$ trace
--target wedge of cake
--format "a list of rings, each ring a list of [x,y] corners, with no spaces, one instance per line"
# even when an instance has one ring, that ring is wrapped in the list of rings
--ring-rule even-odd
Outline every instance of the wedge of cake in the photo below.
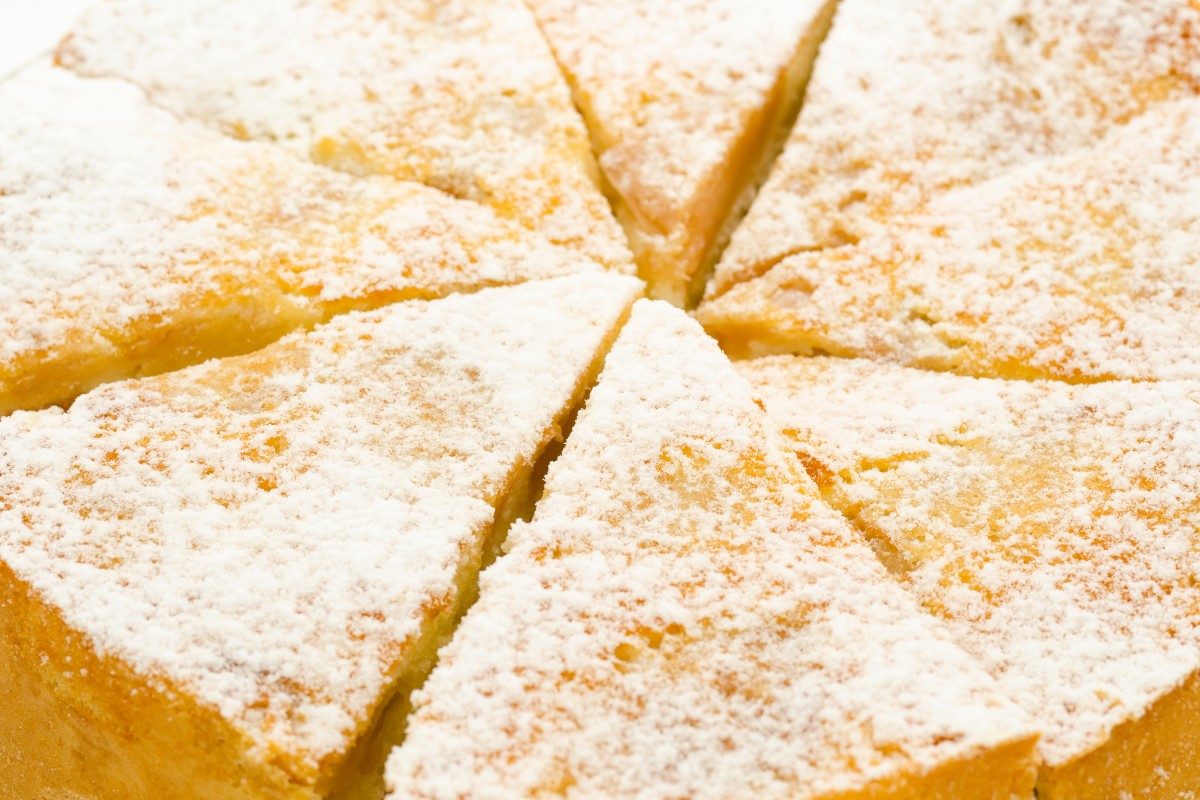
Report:
[[[79,398],[68,411],[17,412],[0,423],[0,796],[234,800],[340,798],[354,780],[370,778],[371,730],[396,723],[382,715],[390,700],[419,680],[462,607],[472,598],[481,561],[529,499],[533,467],[593,378],[641,284],[632,278],[597,275],[568,277],[347,314],[310,332],[297,332],[253,354],[212,361],[163,376],[106,385]]]
[[[296,327],[310,326],[342,311],[602,268],[596,262],[503,220],[484,207],[418,184],[382,178],[359,179],[300,161],[271,146],[236,142],[150,106],[136,88],[120,81],[79,79],[67,71],[43,66],[0,85],[0,413],[64,402],[105,380],[151,374],[209,358],[253,351]]]
[[[1054,382],[1001,381],[940,374],[858,360],[773,357],[739,364],[827,498],[849,517],[926,609],[949,624],[957,641],[985,664],[1005,694],[1033,715],[1040,726],[1038,800],[1172,800],[1193,796],[1200,784],[1200,594],[1196,555],[1200,535],[1200,384],[1185,382],[1111,382],[1080,387]]]
[[[781,145],[797,107],[819,43],[828,27],[836,0],[662,0],[648,4],[639,0],[530,0],[530,4],[566,73],[586,119],[617,214],[629,236],[651,295],[680,304],[697,300],[713,261],[728,235],[727,225],[744,212],[757,177]]]
[[[742,226],[734,236],[707,291],[713,297],[795,253],[855,242],[899,213],[910,211],[951,187],[980,182],[1024,163],[1084,147],[1163,100],[1195,95],[1200,89],[1200,7],[1189,0],[1025,0],[1009,3],[984,0],[842,0],[807,91],[803,109],[784,152]]]
[[[630,259],[623,236],[602,193],[583,121],[572,104],[569,90],[529,10],[518,0],[172,0],[98,0],[58,51],[58,60],[83,74],[126,77],[144,88],[154,101],[181,115],[197,118],[237,137],[275,142],[303,157],[357,174],[382,174],[428,184],[454,195],[486,203],[504,217],[518,221],[609,266],[622,266]]]
[[[746,282],[699,307],[699,318],[730,352],[740,355],[824,353],[880,359],[937,370],[1004,378],[1051,378],[1074,382],[1114,379],[1200,379],[1200,149],[1200,99],[1162,104],[1087,150],[1028,166],[984,183],[951,192],[918,213],[893,219],[886,230],[870,235],[856,245],[791,256],[757,279]]]
[[[727,360],[691,319],[663,302],[641,301],[619,337],[560,457],[552,464],[533,521],[513,527],[505,553],[482,577],[481,593],[417,699],[406,739],[387,764],[388,782],[394,798],[544,798],[548,797],[933,799],[1024,798],[1031,792],[1034,733],[1025,717],[997,696],[991,682],[891,580],[860,538],[824,504]]]

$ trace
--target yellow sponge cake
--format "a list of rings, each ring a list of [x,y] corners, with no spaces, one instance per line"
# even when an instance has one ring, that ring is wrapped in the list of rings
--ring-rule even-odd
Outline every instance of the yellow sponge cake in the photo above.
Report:
[[[664,302],[642,301],[618,339],[560,457],[552,465],[533,522],[513,527],[504,556],[484,573],[480,595],[419,695],[405,741],[387,764],[392,798],[448,800],[571,797],[952,800],[1011,800],[1031,793],[1034,729],[979,669],[895,583],[844,521],[824,505],[744,383],[694,322]]]
[[[481,562],[527,502],[533,466],[582,395],[640,286],[634,279],[598,275],[558,279],[345,315],[311,332],[294,334],[254,354],[209,362],[164,376],[107,385],[79,398],[69,411],[18,412],[0,421],[0,763],[0,796],[10,798],[81,796],[92,798],[314,799],[327,797],[371,776],[365,747],[391,699],[419,680],[460,610],[470,601]]]
[[[776,153],[797,108],[818,44],[828,27],[835,3],[827,0],[530,0],[530,4],[573,88],[586,120],[619,219],[623,222],[651,295],[681,305],[695,302],[731,224],[742,214],[760,173]]]
[[[134,87],[118,81],[81,79],[64,70],[39,66],[0,86],[0,413],[66,402],[102,381],[157,373],[213,357],[249,352],[298,327],[307,327],[342,311],[602,268],[597,263],[498,218],[486,208],[420,185],[382,178],[360,179],[302,162],[271,146],[236,142],[152,107]]]
[[[1174,799],[1192,796],[1200,782],[1200,615],[1195,556],[1200,526],[1200,384],[1110,382],[1093,385],[975,379],[852,360],[775,357],[739,363],[823,493],[869,538],[888,567],[991,673],[1004,693],[1035,717],[1041,729],[1038,800]]]
[[[1052,378],[1072,382],[1200,378],[1200,273],[1195,255],[1200,251],[1200,98],[1161,104],[1089,149],[1029,166],[990,181],[948,193],[921,212],[892,219],[888,226],[853,245],[791,256],[759,278],[741,284],[700,306],[699,318],[728,351],[739,356],[786,353],[866,357],[930,369],[1001,378]]]
[[[842,0],[804,99],[804,106],[786,147],[743,225],[738,229],[707,290],[710,297],[763,272],[789,255],[852,243],[952,188],[977,183],[1020,166],[1086,147],[1160,102],[1200,94],[1200,10],[1192,0],[948,0]]]
[[[490,206],[504,218],[515,220],[610,267],[624,267],[629,251],[602,193],[583,121],[572,105],[569,89],[530,12],[520,0],[254,0],[97,0],[59,50],[58,60],[85,75],[124,77],[143,87],[155,102],[238,137],[277,143],[299,156],[356,174],[380,174],[420,182]]]

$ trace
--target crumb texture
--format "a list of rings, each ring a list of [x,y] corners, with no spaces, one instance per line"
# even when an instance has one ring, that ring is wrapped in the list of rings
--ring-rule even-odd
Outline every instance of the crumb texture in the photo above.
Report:
[[[508,553],[483,574],[482,593],[418,697],[408,737],[389,762],[388,775],[394,798],[515,798],[569,795],[649,798],[816,797],[886,781],[1031,736],[1026,718],[997,696],[991,682],[897,586],[841,518],[825,507],[725,358],[694,322],[666,304],[642,301],[618,340],[560,458],[552,464],[534,520],[511,531]]]
[[[1137,717],[1200,666],[1195,610],[1200,599],[1194,556],[1200,520],[1200,384],[1177,382],[1070,386],[1055,382],[1005,382],[931,373],[861,361],[775,357],[738,365],[832,500],[882,547],[892,568],[931,613],[947,621],[958,641],[984,664],[1008,696],[1037,717],[1044,731],[1038,748],[1044,763],[1053,768],[1104,743],[1116,725]]]
[[[1064,381],[1200,379],[1200,271],[1195,268],[1200,216],[1200,99],[1161,104],[1091,148],[1017,169],[986,182],[947,193],[921,212],[893,219],[886,228],[854,245],[792,256],[758,279],[740,285],[701,307],[700,320],[729,348],[741,354],[760,352],[826,353],[882,359],[909,365],[986,377],[1059,379]]]
[[[952,187],[976,183],[1023,164],[1083,148],[1161,102],[1195,95],[1200,88],[1200,8],[1188,0],[1003,0],[943,1],[842,0],[819,58],[791,139],[744,224],[737,230],[708,291],[711,297],[761,272],[791,253],[852,242]]]
[[[428,184],[459,197],[475,200],[613,268],[627,268],[629,257],[617,225],[595,182],[595,169],[582,120],[572,106],[569,90],[528,9],[518,0],[260,0],[250,3],[235,0],[100,0],[89,11],[59,51],[59,61],[84,74],[121,76],[141,85],[157,103],[241,138],[272,141],[300,156],[358,174],[379,173]]]
[[[119,657],[158,687],[188,693],[226,718],[258,747],[252,758],[276,761],[302,782],[350,745],[387,691],[409,647],[433,618],[454,603],[456,571],[475,556],[514,471],[536,459],[596,356],[640,288],[633,279],[601,275],[547,281],[342,316],[308,334],[296,334],[252,355],[202,364],[170,375],[106,386],[80,398],[69,411],[19,412],[0,421],[0,557],[102,655]]]

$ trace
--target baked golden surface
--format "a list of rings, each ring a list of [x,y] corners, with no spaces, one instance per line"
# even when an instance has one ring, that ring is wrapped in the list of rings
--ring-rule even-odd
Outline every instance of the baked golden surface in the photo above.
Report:
[[[1161,104],[1089,149],[1015,170],[990,181],[943,195],[920,212],[892,219],[887,227],[851,245],[788,257],[759,278],[738,285],[701,305],[697,317],[728,351],[739,356],[787,353],[865,357],[930,369],[1012,379],[1051,378],[1068,381],[1200,379],[1200,272],[1195,259],[1200,233],[1200,99]]]
[[[996,678],[1003,693],[1036,717],[1039,727],[1039,798],[1185,798],[1200,782],[1194,728],[1200,635],[1195,557],[1200,520],[1200,384],[1111,382],[1089,386],[973,379],[853,360],[774,357],[739,363],[828,500],[852,520],[894,574]]]
[[[617,340],[560,457],[552,465],[533,522],[513,527],[503,557],[484,574],[480,596],[417,699],[407,738],[387,766],[394,798],[581,796],[819,798],[1010,798],[1031,792],[1035,731],[964,653],[905,595],[843,519],[827,508],[726,358],[693,321],[664,303],[642,301]]]
[[[706,292],[710,298],[764,272],[789,255],[853,243],[948,190],[993,178],[1020,166],[1084,148],[1163,101],[1195,96],[1200,89],[1200,9],[1193,0],[1028,0],[1002,4],[987,0],[841,0],[828,38],[824,42],[796,125],[764,188],[725,253]]]
[[[298,161],[275,147],[234,141],[154,109],[132,85],[110,80],[84,80],[58,68],[34,67],[0,86],[0,413],[64,402],[102,382],[163,372],[214,357],[249,352],[294,329],[308,327],[344,311],[602,268],[594,262],[499,218],[485,208],[415,183],[352,177]]]
[[[586,131],[548,46],[521,0],[185,0],[103,0],[92,6],[59,50],[58,60],[85,75],[125,77],[145,89],[153,100],[183,116],[196,118],[236,137],[273,142],[305,158],[356,174],[381,174],[428,184],[451,194],[487,204],[503,217],[515,220],[610,267],[624,267],[629,251],[600,189]]]
[[[930,799],[1095,800],[1200,797],[1195,569],[1200,440],[1198,236],[1200,232],[1200,7],[1195,0],[842,0],[823,44],[834,2],[511,0],[98,0],[50,59],[0,85],[0,795],[21,800],[382,800],[387,768],[393,798]],[[707,287],[696,324],[663,303],[632,304],[644,291],[686,305]],[[752,390],[725,359],[779,352],[807,355],[740,362]],[[784,128],[804,95],[804,109],[777,164]],[[773,173],[739,226],[767,165]],[[69,410],[9,411],[73,401]]]
[[[650,295],[683,306],[698,299],[710,268],[764,168],[774,156],[797,107],[819,43],[827,29],[835,4],[830,0],[608,0],[531,0],[529,4],[564,70],[585,119],[619,220],[623,223]]]
[[[561,279],[340,317],[310,333],[292,335],[255,354],[212,362],[158,378],[109,385],[82,396],[69,411],[19,412],[0,421],[0,558],[3,593],[0,792],[9,798],[68,790],[90,797],[318,798],[356,780],[343,769],[398,687],[428,669],[435,649],[470,596],[496,520],[527,486],[533,466],[593,377],[602,355],[640,285],[632,279],[600,275]]]

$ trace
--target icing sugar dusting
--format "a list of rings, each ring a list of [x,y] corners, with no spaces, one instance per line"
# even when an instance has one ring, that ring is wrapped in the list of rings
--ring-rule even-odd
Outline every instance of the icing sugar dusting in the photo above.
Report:
[[[486,203],[503,216],[517,220],[612,267],[626,267],[630,260],[618,227],[596,183],[585,126],[572,105],[567,86],[528,9],[518,0],[388,0],[177,0],[102,0],[92,8],[60,50],[60,61],[84,74],[123,76],[142,86],[157,103],[239,137],[277,142],[297,155],[359,174],[378,173],[425,183],[457,196]]]
[[[736,233],[708,290],[711,297],[759,273],[790,253],[852,242],[952,187],[979,182],[1019,165],[1084,147],[1162,101],[1195,95],[1200,89],[1200,8],[1187,0],[977,0],[973,2],[843,0],[816,64],[803,109],[786,149],[744,223]]]
[[[598,275],[547,281],[342,316],[310,333],[292,335],[259,352],[140,381],[110,384],[80,398],[69,411],[19,412],[0,421],[0,558],[102,652],[122,659],[158,685],[182,689],[221,714],[260,748],[259,758],[279,758],[300,780],[346,750],[385,695],[414,638],[456,599],[455,573],[478,549],[508,482],[557,431],[557,422],[599,350],[641,287],[632,279]]]
[[[137,89],[120,81],[79,79],[66,71],[39,65],[0,87],[0,389],[36,372],[35,360],[76,349],[83,358],[138,350],[149,336],[164,340],[196,315],[212,318],[235,312],[245,325],[273,331],[312,323],[339,310],[597,269],[596,263],[495,217],[488,209],[420,185],[381,178],[356,178],[299,161],[271,146],[233,141],[151,106]]]
[[[746,117],[766,104],[781,73],[788,66],[822,4],[819,0],[675,0],[660,2],[571,0],[531,0],[531,5],[556,52],[592,109],[593,134],[602,146],[601,165],[618,190],[655,220],[672,221],[685,214],[710,175],[724,164],[743,131]]]
[[[1200,634],[1194,618],[1200,603],[1194,560],[1200,517],[1200,384],[1180,382],[1141,383],[1113,382],[1079,387],[1053,382],[1007,382],[933,373],[856,360],[772,358],[738,364],[834,503],[885,542],[884,557],[927,609],[948,622],[960,644],[984,663],[1007,695],[1038,718],[1044,732],[1038,749],[1046,765],[1058,766],[1104,743],[1116,725],[1135,718],[1200,667]]]
[[[638,303],[560,457],[553,463],[533,522],[513,528],[508,553],[482,575],[482,593],[418,697],[405,742],[388,762],[388,779],[395,796],[514,798],[567,793],[654,798],[813,797],[860,788],[873,779],[925,769],[1030,735],[1027,720],[996,695],[990,681],[890,579],[866,546],[820,501],[721,352],[679,311],[659,302]]]
[[[1200,198],[1200,99],[1163,103],[1087,150],[1029,165],[987,182],[950,192],[918,213],[893,219],[888,227],[855,245],[789,257],[760,278],[742,284],[701,307],[700,319],[726,344],[750,351],[824,352],[885,359],[910,365],[984,376],[1029,378],[1046,377],[1079,382],[1113,379],[1200,379],[1200,272],[1197,268]]]

